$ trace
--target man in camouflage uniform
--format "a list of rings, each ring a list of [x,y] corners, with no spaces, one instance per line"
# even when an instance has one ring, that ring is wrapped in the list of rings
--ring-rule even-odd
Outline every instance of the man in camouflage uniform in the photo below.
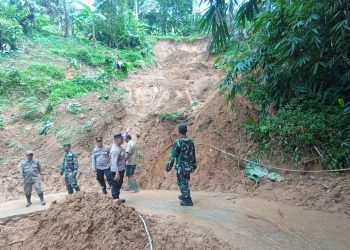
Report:
[[[197,167],[196,162],[195,149],[194,145],[193,140],[187,137],[187,124],[182,124],[178,126],[180,137],[176,141],[174,145],[168,162],[166,167],[166,171],[170,172],[173,166],[175,160],[176,158],[176,165],[177,183],[180,189],[181,193],[179,197],[182,206],[193,206],[193,203],[190,194],[189,186],[190,174],[195,171]]]
[[[22,179],[23,177],[24,183],[24,191],[26,196],[27,202],[26,207],[28,207],[32,205],[31,200],[31,195],[33,186],[38,195],[39,195],[41,202],[42,205],[45,205],[46,203],[44,199],[43,192],[41,187],[41,183],[40,179],[41,171],[42,169],[41,164],[38,160],[34,159],[33,158],[33,151],[29,150],[27,151],[26,152],[27,160],[22,161],[20,167],[20,175]]]
[[[106,176],[107,181],[111,187],[112,181],[112,174],[110,168],[110,147],[103,144],[103,140],[102,137],[97,137],[96,140],[97,145],[94,149],[92,153],[92,168],[95,173],[96,171],[96,178],[100,185],[104,194],[107,194],[107,189],[105,180],[104,176]]]
[[[68,193],[71,194],[73,193],[73,189],[75,189],[77,193],[80,189],[78,185],[76,177],[78,169],[78,165],[77,154],[73,151],[71,149],[71,145],[67,143],[63,145],[63,149],[65,153],[64,156],[63,164],[61,165],[60,174],[65,176],[65,181]]]

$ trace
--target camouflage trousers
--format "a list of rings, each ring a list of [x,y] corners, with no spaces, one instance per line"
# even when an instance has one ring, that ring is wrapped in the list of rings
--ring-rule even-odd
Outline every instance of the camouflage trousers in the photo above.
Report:
[[[24,191],[25,195],[30,195],[32,194],[32,190],[33,186],[34,188],[38,195],[39,194],[43,193],[41,186],[41,181],[39,179],[35,179],[37,180],[26,182],[25,180],[24,187]]]
[[[190,178],[190,174],[178,174],[177,172],[177,185],[178,185],[182,195],[185,198],[190,198],[189,182]]]
[[[67,173],[69,174],[65,174],[65,182],[67,190],[69,194],[73,193],[73,188],[77,190],[78,188],[79,190],[79,188],[76,177],[74,174],[75,173]]]

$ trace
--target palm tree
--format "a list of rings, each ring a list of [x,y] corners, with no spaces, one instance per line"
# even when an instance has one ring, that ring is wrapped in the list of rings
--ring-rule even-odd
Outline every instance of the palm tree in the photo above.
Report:
[[[265,0],[248,0],[239,5],[239,0],[201,0],[200,5],[204,5],[204,4],[208,6],[205,12],[201,21],[201,28],[205,31],[212,33],[212,41],[213,45],[216,49],[221,50],[226,46],[230,36],[230,25],[233,20],[233,13],[237,9],[235,21],[240,22],[244,25],[246,20],[252,20],[256,12],[258,12],[258,5]]]
[[[93,47],[96,47],[96,24],[100,21],[104,21],[107,19],[106,18],[103,14],[99,13],[97,6],[96,5],[96,9],[94,10],[89,6],[87,4],[83,3],[80,1],[77,2],[84,8],[76,15],[76,18],[84,23],[82,24],[84,25],[91,26],[92,28],[92,33]],[[103,1],[98,5],[100,5],[105,1]]]

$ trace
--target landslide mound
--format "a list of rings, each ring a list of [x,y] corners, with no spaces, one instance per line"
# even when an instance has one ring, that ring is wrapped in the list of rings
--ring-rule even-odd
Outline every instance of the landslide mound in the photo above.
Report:
[[[21,249],[144,249],[148,242],[146,234],[138,215],[134,209],[118,203],[104,196],[94,193],[88,193],[80,192],[68,197],[61,203],[52,204],[50,208],[41,214],[38,225],[31,235],[23,243]]]
[[[237,189],[244,189],[246,180],[244,172],[241,168],[244,164],[207,146],[212,145],[218,147],[236,155],[246,158],[255,152],[256,146],[245,131],[244,127],[247,117],[256,118],[258,114],[249,102],[241,98],[236,98],[234,106],[234,111],[231,110],[224,96],[216,95],[205,104],[199,108],[197,112],[190,114],[189,127],[189,136],[195,140],[198,169],[191,177],[191,185],[194,190],[221,191],[231,191]],[[141,151],[146,152],[140,164],[142,166],[140,182],[144,188],[158,189],[165,188],[177,188],[174,172],[167,174],[164,169],[170,153],[171,147],[177,136],[177,126],[182,121],[158,121],[155,119],[149,121],[145,126],[139,142]]]

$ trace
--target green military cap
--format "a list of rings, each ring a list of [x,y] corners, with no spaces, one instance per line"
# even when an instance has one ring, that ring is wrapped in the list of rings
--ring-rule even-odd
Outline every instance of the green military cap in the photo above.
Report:
[[[70,147],[72,145],[69,143],[63,143],[63,145],[61,146],[66,147]]]

